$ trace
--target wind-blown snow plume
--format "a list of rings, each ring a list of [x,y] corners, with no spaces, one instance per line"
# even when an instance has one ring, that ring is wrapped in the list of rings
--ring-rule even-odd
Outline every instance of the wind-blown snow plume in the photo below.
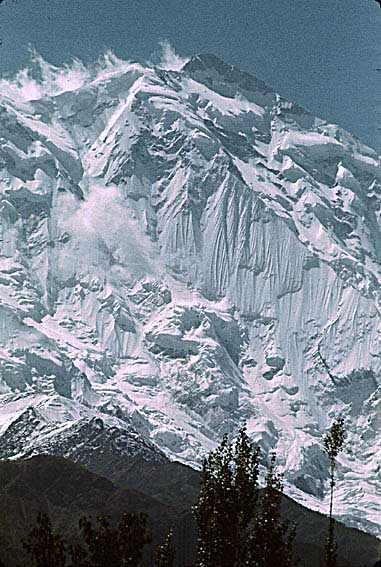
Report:
[[[67,92],[74,91],[93,81],[106,79],[111,76],[125,72],[132,63],[128,60],[119,59],[110,49],[104,52],[95,63],[86,65],[78,59],[74,59],[58,67],[48,62],[34,49],[30,47],[30,57],[31,63],[27,68],[19,70],[16,74],[0,78],[0,97],[4,96],[14,100],[19,100],[25,102],[37,100],[47,96],[55,96]],[[169,70],[180,70],[189,59],[179,56],[167,39],[159,43],[157,67]]]
[[[109,50],[102,54],[94,64],[86,65],[78,59],[74,59],[58,67],[48,62],[35,50],[31,48],[30,52],[31,64],[26,68],[19,71],[14,75],[6,77],[0,79],[0,97],[5,96],[11,99],[27,102],[40,99],[46,96],[55,96],[67,92],[74,91],[94,80],[103,79],[116,73],[122,73],[130,63],[117,57],[113,52]]]
[[[189,58],[181,57],[175,50],[168,40],[162,40],[160,44],[161,53],[160,54],[159,67],[168,70],[178,71],[188,62]]]

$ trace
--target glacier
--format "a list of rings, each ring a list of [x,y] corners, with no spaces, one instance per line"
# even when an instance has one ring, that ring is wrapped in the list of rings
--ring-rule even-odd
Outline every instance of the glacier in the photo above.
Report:
[[[76,61],[72,71],[43,64],[51,79],[46,90],[25,71],[15,83],[0,80],[0,442],[2,456],[13,458],[40,453],[62,444],[61,455],[73,455],[82,430],[101,423],[124,436],[140,439],[147,454],[162,455],[196,467],[225,433],[233,434],[246,421],[249,434],[266,452],[275,451],[286,481],[286,492],[304,505],[326,513],[328,509],[328,467],[321,440],[335,417],[342,414],[348,434],[346,448],[338,459],[335,516],[346,523],[380,535],[379,512],[381,497],[381,380],[381,176],[379,155],[341,127],[324,121],[281,97],[259,79],[204,53],[170,69],[106,57],[102,65],[89,70]]]

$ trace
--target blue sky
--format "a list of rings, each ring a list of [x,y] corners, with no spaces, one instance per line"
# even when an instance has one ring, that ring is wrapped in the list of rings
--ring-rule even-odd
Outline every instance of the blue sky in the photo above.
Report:
[[[375,147],[380,147],[381,93],[381,43],[381,10],[375,0],[98,0],[5,0],[0,6],[0,36],[3,41],[0,51],[0,73],[10,73],[28,64],[28,45],[32,46],[46,59],[55,65],[75,57],[91,62],[105,49],[109,48],[125,59],[146,59],[155,55],[160,41],[168,40],[181,55],[188,56],[202,52],[210,52],[220,56],[226,61],[256,74],[283,95],[299,103],[319,116],[339,123]]]

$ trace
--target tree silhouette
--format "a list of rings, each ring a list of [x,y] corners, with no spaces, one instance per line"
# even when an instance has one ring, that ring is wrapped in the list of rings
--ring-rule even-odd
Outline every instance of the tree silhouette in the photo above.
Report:
[[[173,529],[171,528],[168,533],[163,543],[158,546],[156,553],[155,567],[173,567],[174,563],[175,554],[175,550],[173,544]]]
[[[144,547],[150,540],[146,526],[147,522],[146,515],[139,513],[124,513],[117,527],[112,526],[109,516],[101,515],[97,516],[95,526],[92,520],[86,517],[81,518],[79,525],[87,548],[87,555],[83,553],[82,549],[79,547],[72,548],[72,558],[81,559],[83,565],[87,565],[88,557],[91,567],[136,567],[141,561]]]
[[[336,567],[337,563],[337,545],[335,541],[335,535],[334,531],[335,523],[333,516],[333,503],[334,495],[336,458],[342,449],[345,438],[344,418],[338,418],[332,425],[329,433],[324,438],[324,447],[329,459],[330,491],[329,525],[325,546],[325,562],[327,567]]]
[[[245,427],[241,427],[236,444],[230,443],[227,436],[224,437],[219,447],[208,455],[203,464],[200,493],[194,512],[198,530],[198,541],[196,567],[231,567],[239,565],[247,550],[248,535],[258,497],[258,485],[259,451],[250,440],[247,435]]]
[[[51,521],[49,516],[44,513],[38,513],[36,525],[30,532],[28,537],[23,543],[24,548],[30,557],[32,567],[65,567],[65,543],[62,537],[58,534],[53,532]]]
[[[254,567],[272,567],[276,566],[291,567],[295,564],[293,557],[293,542],[295,535],[295,526],[290,527],[288,522],[282,520],[281,512],[281,508],[283,488],[283,477],[275,472],[276,456],[272,453],[266,476],[265,486],[261,500],[260,513],[259,513],[251,535],[251,547],[250,564]]]
[[[259,498],[258,482],[259,468],[259,449],[251,443],[244,426],[240,431],[237,440],[233,443],[225,436],[217,449],[209,454],[203,466],[200,493],[197,505],[194,510],[199,534],[198,541],[196,567],[269,567],[278,566],[289,567],[293,566],[292,549],[294,532],[281,518],[281,505],[283,486],[282,477],[275,472],[275,455],[272,456],[266,477],[266,484],[261,498]]]

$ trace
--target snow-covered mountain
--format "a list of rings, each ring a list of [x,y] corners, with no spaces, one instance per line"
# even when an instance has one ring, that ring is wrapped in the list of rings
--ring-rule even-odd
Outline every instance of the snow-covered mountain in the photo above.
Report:
[[[98,427],[111,430],[101,438],[125,452],[140,436],[144,454],[196,464],[226,432],[234,432],[246,420],[250,434],[267,450],[276,450],[280,466],[286,471],[288,493],[307,506],[326,511],[328,504],[327,462],[321,440],[335,416],[344,415],[348,434],[346,449],[339,460],[336,513],[343,521],[377,533],[381,494],[380,308],[381,298],[381,173],[378,155],[342,128],[317,118],[277,94],[254,77],[210,55],[198,55],[176,70],[125,62],[109,63],[88,74],[58,70],[53,91],[15,85],[0,81],[0,429],[3,455],[14,457],[52,450],[55,454],[78,455]]]

